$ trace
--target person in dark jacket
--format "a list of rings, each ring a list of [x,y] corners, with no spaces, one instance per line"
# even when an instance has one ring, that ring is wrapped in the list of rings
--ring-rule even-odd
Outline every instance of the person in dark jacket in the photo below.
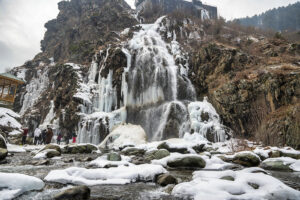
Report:
[[[46,134],[46,144],[50,144],[52,140],[53,134],[53,132],[51,128],[48,128],[48,130]]]
[[[59,132],[57,138],[57,143],[59,146],[62,138],[62,134],[63,133]]]
[[[47,131],[45,128],[42,132],[41,136],[42,144],[46,144],[46,139]]]
[[[22,141],[22,145],[25,145],[26,143],[26,139],[29,131],[27,127],[25,127],[23,128]]]

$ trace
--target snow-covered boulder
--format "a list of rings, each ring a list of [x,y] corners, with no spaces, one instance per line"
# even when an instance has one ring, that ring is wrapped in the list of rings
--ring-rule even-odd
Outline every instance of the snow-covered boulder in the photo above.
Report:
[[[259,156],[252,152],[248,151],[244,151],[242,152],[236,153],[233,158],[233,162],[237,164],[239,164],[247,167],[251,167],[258,166],[260,164],[260,160]]]
[[[36,154],[36,155],[32,158],[37,159],[52,158],[60,156],[62,154],[58,151],[53,149],[48,149],[44,150]]]
[[[264,169],[268,170],[283,171],[300,171],[300,160],[298,160],[288,157],[281,157],[277,158],[270,158],[263,161],[260,166],[261,167]]]
[[[123,147],[126,146],[134,145],[134,146],[146,143],[146,134],[144,130],[141,126],[137,125],[128,124],[124,125],[120,125],[114,128],[110,134],[106,137],[99,147],[102,148],[108,148],[112,149],[114,148],[118,149]]]
[[[0,173],[0,199],[2,200],[6,200],[13,199],[22,194],[28,191],[36,190],[40,190],[43,189],[44,185],[45,185],[43,181],[38,178],[26,175],[14,173]]]
[[[240,199],[279,199],[283,200],[294,199],[299,199],[300,192],[289,187],[280,181],[273,177],[262,173],[257,173],[257,168],[249,168],[239,171],[233,171],[229,170],[225,171],[202,171],[194,172],[192,181],[179,184],[175,186],[172,192],[173,195],[181,197],[185,197],[189,196],[196,200],[207,199],[221,200]]]
[[[89,185],[87,186],[106,184],[126,184],[139,181],[154,181],[155,177],[160,174],[167,172],[162,166],[158,165],[146,164],[142,164],[144,165],[139,165],[119,166],[115,168],[111,168],[89,169],[74,167],[61,170],[53,170],[45,177],[45,181],[56,182],[64,184]]]

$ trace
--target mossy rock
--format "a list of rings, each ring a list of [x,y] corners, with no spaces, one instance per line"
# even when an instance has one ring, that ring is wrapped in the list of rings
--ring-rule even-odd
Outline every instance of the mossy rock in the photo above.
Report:
[[[121,151],[124,155],[133,156],[140,156],[144,155],[145,151],[144,149],[140,149],[132,147],[124,149]]]
[[[8,153],[7,149],[1,148],[0,149],[0,161],[6,158],[6,157]]]
[[[290,165],[291,164],[286,164],[282,161],[278,160],[274,160],[272,161],[265,161],[261,163],[260,167],[266,170],[283,171],[294,171],[289,167]]]
[[[90,199],[90,193],[91,193],[90,189],[86,186],[77,186],[63,191],[57,194],[52,198],[55,200],[85,200]]]
[[[1,134],[0,137],[0,148],[7,149],[7,147],[6,142],[3,136]]]
[[[157,177],[157,182],[156,180],[157,184],[158,184],[164,187],[165,186],[172,184],[176,184],[175,185],[178,183],[177,179],[173,176],[169,174],[162,174]]]
[[[46,156],[47,158],[51,158],[60,156],[62,154],[58,151],[53,149],[49,149],[44,151],[47,151]]]
[[[154,150],[146,153],[145,156],[147,160],[157,160],[161,159],[170,155],[170,152],[168,150],[164,149],[160,149],[158,150]]]
[[[167,166],[173,168],[192,168],[190,169],[199,168],[203,168],[207,165],[206,164],[205,160],[200,157],[196,156],[186,156],[188,157],[179,158],[172,160],[171,160],[167,162]]]
[[[288,152],[290,153],[286,152],[280,151],[280,156],[283,157],[289,157],[295,159],[300,159],[300,153],[292,153]]]
[[[234,156],[233,161],[234,163],[239,164],[246,167],[251,167],[258,166],[260,164],[260,160],[258,156],[254,154],[250,153],[239,153]]]
[[[96,151],[99,149],[95,146],[90,144],[83,144],[81,145],[69,145],[64,147],[63,149],[63,153],[70,154],[78,154],[93,153],[91,152]]]
[[[57,145],[51,144],[49,144],[45,146],[41,151],[49,149],[52,149],[57,151],[61,153],[62,152],[61,148]]]
[[[120,155],[117,153],[114,152],[107,154],[107,160],[112,161],[121,161],[122,159]]]

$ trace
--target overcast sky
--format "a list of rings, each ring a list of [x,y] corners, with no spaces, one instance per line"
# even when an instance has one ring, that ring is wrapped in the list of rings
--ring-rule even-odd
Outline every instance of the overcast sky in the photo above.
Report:
[[[44,25],[47,21],[56,17],[58,13],[57,4],[60,0],[0,0],[0,72],[4,72],[5,68],[10,68],[21,65],[26,61],[32,59],[40,50],[40,41],[43,37],[45,30]],[[294,3],[300,0],[202,0],[206,3],[217,6],[220,14],[228,20],[241,17],[251,16],[258,14],[274,7],[285,6],[291,3]]]

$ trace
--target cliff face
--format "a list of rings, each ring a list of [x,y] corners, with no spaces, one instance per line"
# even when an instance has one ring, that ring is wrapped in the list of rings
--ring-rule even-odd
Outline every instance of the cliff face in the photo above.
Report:
[[[45,126],[51,124],[54,128],[78,133],[80,142],[92,142],[98,145],[115,125],[126,122],[141,125],[146,131],[150,140],[166,139],[176,137],[182,137],[185,132],[199,132],[210,141],[222,141],[232,133],[237,136],[260,140],[266,144],[287,145],[299,148],[299,128],[300,68],[299,63],[300,45],[289,43],[281,39],[268,39],[256,34],[252,35],[233,29],[221,20],[203,20],[203,14],[187,16],[179,12],[174,13],[171,4],[166,0],[163,7],[164,13],[156,12],[157,18],[164,14],[168,15],[155,20],[155,24],[139,25],[138,20],[153,21],[152,16],[147,19],[142,10],[135,14],[124,1],[118,0],[107,1],[103,0],[74,0],[59,3],[60,12],[56,20],[52,20],[45,25],[47,29],[42,45],[43,52],[23,66],[14,69],[13,72],[26,80],[27,85],[21,88],[14,107],[22,116],[23,123],[28,124],[31,130],[40,125]],[[199,114],[198,118],[194,116],[195,112]],[[207,122],[211,122],[211,126],[207,127]],[[180,1],[179,6],[187,1]],[[188,2],[195,9],[195,4]],[[208,96],[208,102],[203,98]]]
[[[114,0],[110,1],[102,0],[91,0],[87,1],[81,0],[73,0],[71,1],[63,1],[58,4],[59,14],[56,19],[52,20],[45,24],[47,31],[44,38],[41,42],[41,46],[44,53],[48,55],[48,57],[53,57],[55,62],[63,62],[90,63],[97,47],[104,45],[109,42],[117,41],[120,37],[117,33],[137,23],[137,22],[129,13],[130,7],[122,0]]]

